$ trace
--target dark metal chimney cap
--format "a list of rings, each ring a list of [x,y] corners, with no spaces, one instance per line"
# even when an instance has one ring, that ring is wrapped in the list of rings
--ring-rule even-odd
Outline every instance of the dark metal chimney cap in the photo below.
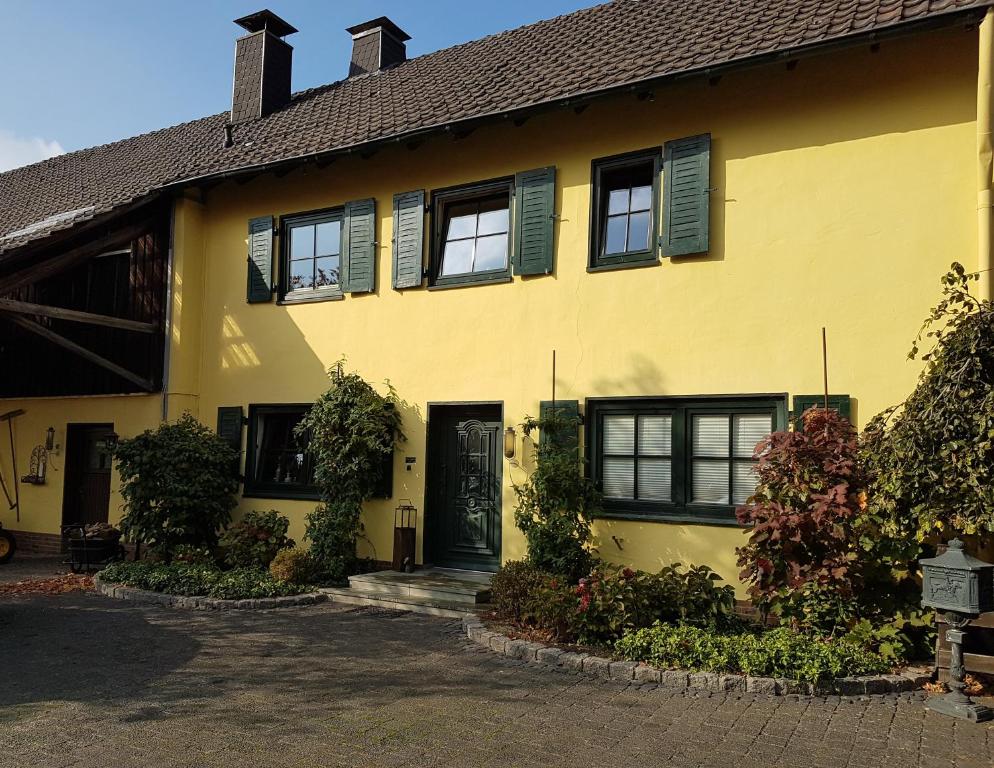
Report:
[[[297,29],[268,9],[264,9],[237,19],[233,21],[251,33],[266,30],[280,38],[299,32]]]
[[[411,39],[411,36],[406,33],[387,17],[383,16],[355,25],[345,30],[354,37],[374,29],[379,28],[383,29],[400,42],[405,42]]]

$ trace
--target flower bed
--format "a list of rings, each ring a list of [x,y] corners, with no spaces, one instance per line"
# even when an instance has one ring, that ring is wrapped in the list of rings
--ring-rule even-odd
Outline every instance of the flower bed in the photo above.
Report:
[[[209,565],[186,563],[176,563],[168,564],[139,561],[112,564],[100,572],[100,580],[105,583],[113,583],[148,591],[180,596],[192,596],[232,600],[284,597],[313,591],[313,586],[292,583],[276,580],[268,571],[258,568],[235,568],[225,571]]]

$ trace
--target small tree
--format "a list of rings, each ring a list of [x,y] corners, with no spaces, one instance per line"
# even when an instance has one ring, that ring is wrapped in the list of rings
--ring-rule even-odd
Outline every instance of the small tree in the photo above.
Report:
[[[942,279],[943,297],[924,322],[908,358],[917,358],[922,339],[931,339],[935,345],[920,357],[926,364],[913,393],[901,404],[875,417],[866,430],[865,458],[876,476],[870,497],[870,511],[888,537],[911,544],[910,557],[916,555],[922,541],[954,532],[983,535],[994,532],[994,305],[988,300],[981,301],[970,295],[969,282],[979,276],[968,273],[956,262]]]
[[[392,453],[395,443],[404,439],[396,394],[391,386],[386,396],[380,394],[357,374],[344,372],[341,361],[328,372],[332,385],[317,401],[296,427],[296,435],[307,442],[307,449],[315,458],[315,480],[321,491],[322,503],[307,519],[306,536],[311,542],[311,552],[323,578],[338,580],[355,571],[357,539],[363,534],[361,519],[362,503],[374,495],[383,477],[385,456]]]
[[[579,419],[564,414],[558,409],[552,409],[546,418],[525,420],[524,430],[527,435],[537,428],[542,436],[538,447],[536,468],[522,485],[515,487],[517,502],[514,517],[516,525],[525,535],[528,547],[528,560],[532,565],[575,582],[590,572],[595,558],[590,549],[592,516],[600,507],[600,496],[590,481],[581,474],[575,439]]]
[[[121,521],[122,531],[133,540],[147,544],[151,549],[169,560],[179,545],[213,548],[217,543],[219,531],[230,521],[230,513],[236,504],[238,482],[235,470],[237,455],[229,445],[211,430],[186,412],[176,423],[165,424],[118,443],[113,452],[122,481],[121,492],[124,499],[125,514]]]
[[[858,458],[857,433],[850,423],[834,411],[815,407],[803,413],[803,431],[771,433],[756,447],[758,488],[747,504],[736,511],[739,522],[752,526],[748,544],[737,550],[741,579],[749,585],[750,597],[760,609],[808,626],[833,627],[854,616],[853,598],[863,579],[858,560],[859,537],[856,529],[865,500],[866,476]]]

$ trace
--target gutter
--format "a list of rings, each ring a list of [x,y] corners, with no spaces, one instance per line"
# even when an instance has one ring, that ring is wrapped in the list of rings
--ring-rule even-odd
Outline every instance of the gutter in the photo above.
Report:
[[[994,77],[994,8],[989,8],[979,28],[979,46],[977,88],[977,174],[978,258],[977,267],[980,276],[978,290],[980,300],[992,300],[992,270],[994,266],[994,240],[992,236],[992,206],[994,202],[994,147],[992,143],[992,115],[994,111],[994,95],[991,90]]]
[[[987,0],[972,7],[948,10],[914,22],[898,21],[866,32],[839,36],[806,45],[743,57],[707,67],[695,67],[571,95],[556,97],[509,110],[501,110],[453,121],[440,123],[379,138],[276,160],[193,176],[158,186],[158,191],[169,191],[200,183],[266,172],[287,166],[334,157],[424,138],[441,133],[455,133],[500,119],[520,119],[554,108],[576,107],[608,96],[647,90],[662,85],[695,77],[716,77],[725,73],[785,61],[809,57],[866,44],[873,44],[954,26],[958,23],[969,24],[981,22],[985,8],[989,17],[994,0]]]

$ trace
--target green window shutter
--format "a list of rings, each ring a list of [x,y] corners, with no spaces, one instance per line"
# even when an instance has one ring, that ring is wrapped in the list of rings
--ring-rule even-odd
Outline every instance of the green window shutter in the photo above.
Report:
[[[554,445],[575,450],[579,448],[579,439],[578,434],[580,422],[579,405],[578,400],[542,400],[540,404],[540,422],[553,418],[553,413],[562,423],[556,425],[555,429],[546,428],[540,435],[540,441],[550,441]]]
[[[709,167],[711,138],[709,133],[667,142],[664,149],[664,224],[661,239],[662,255],[667,256],[681,256],[707,252],[709,245]]]
[[[515,175],[514,206],[515,230],[512,261],[515,274],[522,275],[550,274],[553,270],[554,252],[555,181],[556,171],[554,166],[522,172]]]
[[[370,199],[348,202],[345,206],[342,251],[344,255],[344,276],[342,282],[342,291],[356,293],[373,292],[375,288],[375,201]]]
[[[792,419],[796,431],[801,431],[803,427],[801,417],[806,410],[813,407],[823,407],[825,395],[793,395],[793,402]],[[829,394],[828,399],[828,406],[848,420],[851,420],[851,397],[847,394],[839,394],[835,395]]]
[[[250,218],[248,226],[248,248],[247,303],[271,302],[273,291],[273,216]]]
[[[393,200],[393,268],[392,287],[398,289],[420,287],[422,283],[424,230],[425,197],[424,189],[410,192],[395,194]]]
[[[217,434],[239,454],[239,458],[235,465],[235,473],[239,474],[240,463],[240,454],[242,449],[242,431],[244,422],[242,406],[232,406],[230,407],[219,407],[217,413]]]

